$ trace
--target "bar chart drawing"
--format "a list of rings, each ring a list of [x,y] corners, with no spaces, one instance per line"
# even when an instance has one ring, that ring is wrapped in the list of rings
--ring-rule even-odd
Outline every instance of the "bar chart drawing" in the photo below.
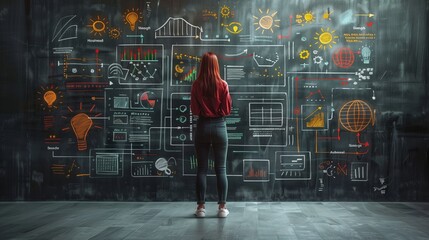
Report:
[[[302,105],[301,107],[301,111],[303,115],[303,118],[301,119],[302,131],[328,130],[327,109],[327,107],[322,105]]]
[[[243,181],[246,182],[268,182],[269,180],[270,165],[270,161],[267,159],[244,159],[243,162]]]
[[[116,65],[112,66],[109,78],[117,78],[120,85],[158,85],[163,83],[164,77],[163,64],[164,66],[164,45],[160,44],[119,44],[116,48]]]
[[[350,177],[351,175],[351,181],[368,181],[368,163],[366,162],[352,162],[351,165],[351,172]]]
[[[152,177],[153,175],[153,164],[154,163],[145,161],[146,162],[132,162],[131,171],[131,176],[134,177]]]

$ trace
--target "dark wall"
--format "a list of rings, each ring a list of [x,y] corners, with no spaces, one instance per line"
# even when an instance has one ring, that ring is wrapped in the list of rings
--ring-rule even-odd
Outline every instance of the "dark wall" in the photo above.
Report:
[[[153,201],[194,200],[194,181],[196,169],[193,141],[196,120],[189,111],[190,87],[197,74],[201,55],[207,51],[214,51],[219,59],[222,77],[228,82],[233,100],[233,112],[227,119],[229,142],[228,158],[229,200],[327,200],[365,201],[372,200],[408,201],[427,201],[429,184],[428,69],[428,1],[279,1],[197,1],[142,1],[19,1],[0,4],[1,58],[1,125],[0,200],[100,200]],[[210,162],[208,198],[215,201],[216,192],[213,166]]]

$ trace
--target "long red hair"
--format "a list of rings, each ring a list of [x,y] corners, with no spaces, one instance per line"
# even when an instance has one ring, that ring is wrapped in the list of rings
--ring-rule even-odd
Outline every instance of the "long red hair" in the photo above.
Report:
[[[217,56],[212,52],[206,52],[202,57],[198,77],[196,81],[198,82],[202,90],[204,95],[212,97],[216,95],[218,82],[222,81],[219,70],[219,65]]]

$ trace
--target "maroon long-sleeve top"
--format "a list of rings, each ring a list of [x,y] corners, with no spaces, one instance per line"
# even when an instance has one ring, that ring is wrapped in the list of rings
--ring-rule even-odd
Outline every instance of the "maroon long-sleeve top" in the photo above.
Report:
[[[215,97],[208,97],[204,95],[201,87],[198,81],[194,82],[192,86],[191,93],[191,110],[193,115],[197,115],[201,117],[209,118],[213,118],[226,116],[231,113],[232,103],[231,97],[229,93],[229,88],[227,82],[223,80],[217,82],[217,94],[215,94]]]

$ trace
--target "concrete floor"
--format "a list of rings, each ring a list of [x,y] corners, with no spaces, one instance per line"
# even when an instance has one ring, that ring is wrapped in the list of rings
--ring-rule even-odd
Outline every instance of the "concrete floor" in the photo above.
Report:
[[[371,202],[230,202],[227,206],[231,213],[226,219],[220,219],[216,217],[216,204],[211,202],[207,203],[207,216],[203,219],[196,219],[193,215],[196,203],[186,202],[0,202],[0,239],[168,239],[211,239],[215,240],[222,239],[289,239],[425,239],[429,239],[429,203],[414,203],[392,202],[385,203]]]

